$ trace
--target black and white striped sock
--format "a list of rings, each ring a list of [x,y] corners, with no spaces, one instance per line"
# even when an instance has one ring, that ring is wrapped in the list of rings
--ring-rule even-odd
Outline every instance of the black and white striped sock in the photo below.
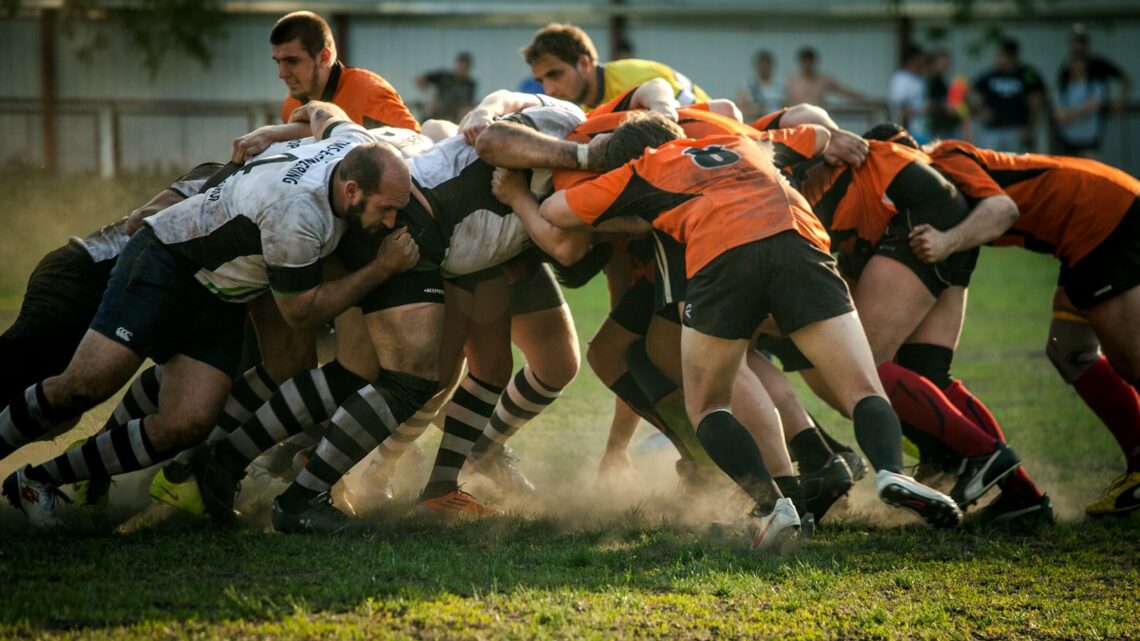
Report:
[[[24,445],[41,437],[66,421],[69,417],[60,415],[51,408],[44,394],[42,381],[27,388],[22,395],[12,398],[10,405],[0,410],[0,458],[6,457]]]
[[[101,432],[107,431],[115,427],[123,425],[133,419],[141,418],[157,412],[159,396],[163,374],[163,369],[161,365],[154,365],[135,377],[130,386],[102,428]]]
[[[464,463],[474,444],[479,438],[495,410],[502,388],[485,383],[468,374],[461,383],[445,410],[444,433],[429,480],[422,493],[423,498],[433,498],[458,490],[458,478]]]
[[[208,436],[206,440],[217,440],[239,428],[253,417],[256,412],[269,400],[279,388],[262,365],[258,364],[235,379],[218,423]]]
[[[471,450],[471,455],[476,458],[480,458],[492,451],[500,448],[528,422],[544,410],[560,396],[562,389],[550,387],[536,377],[528,364],[518,371],[500,397],[488,424]]]
[[[299,473],[294,486],[317,493],[326,491],[379,444],[395,433],[399,425],[409,418],[429,400],[436,391],[437,382],[401,373],[382,370],[377,380],[352,394],[333,415],[328,431],[317,447],[306,468]]]
[[[241,473],[249,463],[276,444],[330,418],[341,403],[368,382],[345,368],[334,360],[319,368],[307,371],[283,383],[241,426],[216,441],[213,454],[225,468],[235,473]]]
[[[126,472],[144,469],[167,457],[154,448],[144,428],[144,418],[129,420],[125,425],[116,427],[91,438],[79,448],[73,449],[33,469],[33,478],[48,478],[57,485],[85,480],[94,476],[107,477]]]

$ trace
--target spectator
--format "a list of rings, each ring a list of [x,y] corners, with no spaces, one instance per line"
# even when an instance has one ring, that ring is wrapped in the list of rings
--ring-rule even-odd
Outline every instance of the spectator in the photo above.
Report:
[[[921,144],[929,140],[928,113],[926,83],[923,73],[926,63],[925,53],[917,45],[910,44],[905,47],[902,58],[902,65],[892,75],[889,81],[887,98],[890,121],[903,125]]]
[[[743,113],[746,122],[751,122],[764,115],[780,109],[785,106],[785,89],[784,84],[776,80],[774,72],[775,63],[773,55],[768,50],[760,50],[753,56],[753,63],[755,74],[738,93],[738,105]]]
[[[812,47],[804,47],[796,54],[800,72],[789,77],[786,82],[786,102],[790,105],[805,103],[822,106],[828,93],[837,93],[855,101],[866,104],[876,104],[876,102],[863,94],[840,83],[828,75],[818,72],[817,66],[818,54]]]
[[[1045,87],[1039,73],[1031,67],[1021,63],[1019,56],[1020,47],[1017,41],[1007,38],[1001,42],[995,56],[994,67],[973,82],[971,97],[971,107],[976,113],[980,124],[976,142],[981,147],[1010,152],[1026,152],[1034,147],[1034,140]]]
[[[1068,56],[1058,72],[1053,112],[1055,139],[1062,154],[1094,158],[1102,145],[1109,105],[1119,114],[1127,102],[1131,88],[1131,79],[1116,65],[1107,59],[1090,53],[1088,33],[1083,24],[1075,24],[1072,31]],[[1119,85],[1119,91],[1112,91],[1114,83]]]
[[[965,101],[968,84],[962,76],[957,76],[951,81],[946,81],[952,65],[951,55],[944,48],[933,52],[928,58],[927,81],[927,94],[930,132],[932,139],[969,138],[969,121],[966,117],[969,111]]]
[[[1101,142],[1103,127],[1103,106],[1107,104],[1107,89],[1103,82],[1091,77],[1089,60],[1082,57],[1070,56],[1063,70],[1064,85],[1059,85],[1053,97],[1053,115],[1055,126],[1055,133],[1061,154],[1066,155],[1094,158]]]
[[[416,79],[417,86],[425,90],[431,87],[435,92],[429,103],[427,118],[442,119],[458,123],[475,104],[476,83],[469,75],[472,64],[472,55],[467,52],[460,52],[456,57],[454,70],[439,69],[419,75]]]

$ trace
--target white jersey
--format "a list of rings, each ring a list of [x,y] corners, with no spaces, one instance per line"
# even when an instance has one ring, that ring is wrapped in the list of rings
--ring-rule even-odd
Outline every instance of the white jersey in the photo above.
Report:
[[[146,222],[164,244],[200,267],[195,278],[219,297],[230,302],[246,302],[270,289],[279,294],[303,293],[319,284],[321,279],[320,259],[332,252],[346,227],[346,222],[332,213],[330,186],[336,165],[356,146],[376,139],[358,124],[336,124],[325,140],[297,146],[287,152],[258,155],[219,185],[148,218]]]
[[[417,156],[432,147],[434,143],[431,138],[413,130],[386,126],[366,130],[377,140],[390,144],[398,150],[406,159]],[[299,147],[314,143],[315,139],[310,137],[280,142],[270,145],[265,151],[250,160],[255,160],[264,156],[288,153]]]
[[[433,216],[447,248],[440,268],[446,277],[469,274],[497,265],[519,254],[531,245],[531,240],[519,218],[495,199],[491,192],[491,178],[494,168],[479,159],[473,147],[460,135],[439,142],[428,152],[414,158],[409,163],[412,177],[430,203]],[[544,106],[529,108],[505,118],[561,139],[585,120],[585,114],[575,104],[540,95]],[[550,192],[550,170],[534,170],[531,189],[544,197]]]

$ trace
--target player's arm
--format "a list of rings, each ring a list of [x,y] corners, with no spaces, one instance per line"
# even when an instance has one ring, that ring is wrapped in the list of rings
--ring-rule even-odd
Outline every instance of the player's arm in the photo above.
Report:
[[[673,87],[663,78],[658,77],[643,83],[636,88],[630,98],[630,109],[644,109],[660,113],[673,121],[677,121],[677,110],[680,106],[675,96]]]
[[[234,139],[231,154],[231,161],[240,165],[252,157],[263,152],[274,143],[299,139],[311,135],[311,128],[308,122],[292,122],[285,124],[264,126]]]
[[[465,138],[468,143],[474,145],[479,135],[497,119],[505,115],[518,112],[530,107],[542,106],[542,101],[537,95],[510,91],[505,89],[495,91],[483,98],[481,102],[465,116],[459,125],[460,132]]]
[[[570,266],[581,260],[589,250],[592,236],[588,230],[579,231],[562,229],[550,223],[540,215],[538,201],[531,192],[523,173],[519,171],[499,168],[495,170],[492,181],[492,192],[499,201],[510,207],[523,223],[529,235],[536,245],[564,266]]]
[[[344,123],[353,123],[346,112],[340,107],[332,103],[317,101],[311,101],[293,111],[290,117],[290,123],[305,122],[309,124],[310,133],[316,140],[322,140],[331,127]]]
[[[160,211],[176,203],[180,202],[186,198],[182,193],[170,188],[165,188],[146,203],[133,211],[129,216],[124,230],[127,235],[132,235],[142,227],[142,221]]]
[[[500,120],[485,129],[479,136],[475,145],[476,152],[483,161],[494,166],[511,169],[545,168],[558,169],[589,169],[599,172],[604,162],[604,148],[606,137],[597,135],[588,145],[571,142],[553,137],[521,124]],[[584,164],[578,161],[585,160]]]
[[[1007,195],[985,197],[972,209],[967,218],[957,225],[944,231],[940,231],[928,224],[920,224],[911,231],[909,236],[911,246],[916,256],[928,263],[938,263],[955,253],[971,249],[995,240],[1002,235],[1016,222],[1020,214],[1015,202]]]
[[[296,330],[313,330],[331,321],[389,278],[411,269],[419,261],[419,248],[404,227],[389,233],[380,244],[376,257],[363,267],[339,279],[322,282],[320,260],[300,268],[269,268],[271,286],[276,303],[287,323]]]

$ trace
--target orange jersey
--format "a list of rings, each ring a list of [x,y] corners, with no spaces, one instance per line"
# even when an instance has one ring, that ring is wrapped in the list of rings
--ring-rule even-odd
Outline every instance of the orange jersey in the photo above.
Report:
[[[825,251],[829,250],[828,236],[803,197],[790,186],[773,164],[767,150],[744,136],[720,135],[696,140],[684,138],[647,151],[644,156],[593,180],[573,187],[566,192],[568,206],[582,220],[593,225],[621,216],[636,216],[648,221],[659,231],[686,245],[686,269],[689,277],[727,250],[789,230],[795,231]]]
[[[339,60],[332,68],[321,100],[333,103],[342,108],[353,122],[369,128],[388,126],[420,131],[419,124],[409,111],[394,88],[380,76],[368,70],[344,66]],[[282,108],[282,120],[288,123],[290,114],[303,103],[290,96],[284,102]]]
[[[707,103],[699,103],[678,110],[678,121],[688,138],[697,139],[719,135],[742,135],[758,140],[769,140],[773,143],[777,164],[782,166],[801,161],[812,156],[816,141],[814,129],[807,127],[798,127],[793,129],[768,132],[760,132],[748,125],[709,111]],[[599,134],[612,133],[627,117],[635,87],[592,111],[586,120],[571,132],[565,139],[580,143],[586,143]],[[555,170],[553,176],[555,189],[566,189],[596,176],[593,172],[581,170]]]
[[[937,146],[931,156],[935,167],[969,197],[978,199],[1005,194],[1015,201],[1021,216],[1007,232],[993,242],[1000,246],[1015,245],[1043,253],[1051,253],[1070,266],[1082,259],[1114,230],[1140,193],[1140,182],[1124,172],[1092,160],[1034,154],[1015,155],[977,148],[961,141],[946,141]]]
[[[830,233],[832,242],[839,251],[851,251],[855,238],[874,245],[882,239],[889,220],[897,214],[898,208],[888,195],[888,190],[905,186],[894,184],[901,171],[916,163],[923,171],[917,173],[922,181],[937,183],[947,183],[928,164],[929,159],[923,152],[892,143],[871,140],[866,161],[855,170],[844,166],[832,167],[821,163],[797,172],[799,188]],[[951,185],[945,184],[950,193],[956,194]]]
[[[753,122],[751,126],[756,129],[762,131],[781,128],[780,123],[781,119],[788,109],[784,108],[765,115]]]

